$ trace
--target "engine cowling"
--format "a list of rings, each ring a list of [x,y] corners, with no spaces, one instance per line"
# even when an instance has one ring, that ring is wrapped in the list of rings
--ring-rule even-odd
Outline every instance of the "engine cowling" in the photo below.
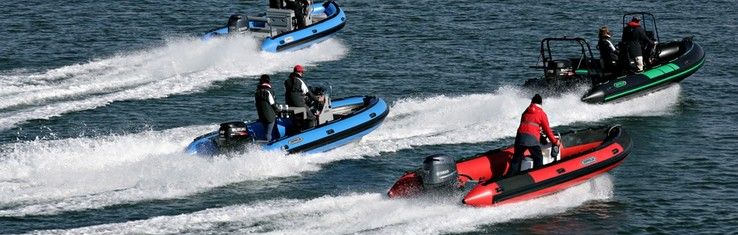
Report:
[[[251,137],[248,132],[245,122],[229,122],[220,124],[218,140],[218,145],[222,147],[231,147],[244,144],[251,141]]]
[[[230,33],[247,31],[249,29],[248,18],[245,16],[235,14],[237,15],[232,15],[230,16],[227,24],[228,32]]]
[[[437,154],[426,157],[423,163],[423,166],[419,173],[422,179],[423,185],[425,189],[456,187],[458,186],[458,174],[455,161],[452,157],[440,154]]]

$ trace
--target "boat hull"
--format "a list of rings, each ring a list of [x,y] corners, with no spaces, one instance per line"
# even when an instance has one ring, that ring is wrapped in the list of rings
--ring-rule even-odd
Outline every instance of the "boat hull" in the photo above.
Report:
[[[671,42],[661,46],[663,49],[661,54],[672,53],[670,49],[678,48],[677,55],[671,54],[661,58],[661,62],[657,65],[641,73],[623,76],[616,78],[595,86],[586,94],[582,97],[582,101],[589,103],[603,103],[620,101],[646,94],[665,88],[672,84],[679,82],[693,74],[703,66],[705,59],[705,53],[702,47],[688,38],[679,41]]]
[[[592,178],[605,173],[618,166],[630,152],[631,146],[630,137],[618,126],[608,128],[602,128],[566,133],[562,135],[562,141],[565,145],[561,150],[561,159],[538,168],[526,170],[514,176],[505,176],[513,153],[513,146],[493,150],[468,158],[456,161],[456,167],[458,171],[458,190],[463,190],[469,184],[477,183],[465,195],[461,201],[467,205],[476,207],[497,205],[527,200],[551,194],[584,182]],[[436,189],[426,189],[423,183],[422,175],[418,170],[406,173],[388,190],[388,196],[392,198],[417,196],[426,193]]]
[[[277,35],[269,35],[269,33],[262,32],[270,27],[259,21],[249,21],[249,25],[262,31],[258,33],[249,31],[249,32],[259,34],[263,39],[261,43],[261,50],[274,53],[299,50],[329,39],[336,33],[346,26],[346,16],[344,11],[334,1],[329,1],[322,4],[311,4],[313,17],[321,16],[326,18],[302,28]],[[211,30],[202,36],[202,40],[209,40],[215,37],[228,35],[228,27],[222,27]]]
[[[293,135],[286,136],[287,130],[292,127],[289,118],[277,118],[277,129],[282,137],[271,142],[261,144],[264,150],[277,150],[289,153],[313,153],[324,152],[358,140],[375,129],[379,127],[389,112],[389,107],[383,99],[369,96],[357,96],[333,100],[332,105],[333,110],[351,106],[361,106],[363,107],[347,115]],[[224,152],[217,144],[218,132],[215,131],[196,138],[186,149],[188,153],[196,155],[212,155]],[[257,139],[266,139],[263,125],[258,122],[245,123],[249,134]]]

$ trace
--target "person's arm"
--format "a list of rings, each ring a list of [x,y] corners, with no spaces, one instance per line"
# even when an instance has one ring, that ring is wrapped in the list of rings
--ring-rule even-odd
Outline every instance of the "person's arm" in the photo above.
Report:
[[[607,43],[610,48],[612,51],[613,52],[617,52],[617,50],[613,43],[609,40],[607,40]]]
[[[541,125],[544,131],[548,137],[552,144],[552,145],[556,146],[559,144],[551,128],[550,129],[548,118],[546,114],[542,112],[542,125]]]
[[[307,92],[305,95],[311,100],[317,102],[319,102],[319,99],[313,94],[311,93],[313,92]]]
[[[641,27],[641,30],[638,30],[638,34],[639,33],[641,38],[645,40],[645,41],[649,43],[649,45],[655,45],[654,41],[651,40],[647,35],[645,31]]]
[[[304,82],[305,81],[300,80],[301,84],[301,88],[303,95],[306,95],[309,99],[317,102],[318,100],[318,98],[309,90],[307,86]]]
[[[273,110],[277,111],[279,110],[277,106],[274,98],[270,91],[267,90],[268,96],[268,102],[273,109]]]

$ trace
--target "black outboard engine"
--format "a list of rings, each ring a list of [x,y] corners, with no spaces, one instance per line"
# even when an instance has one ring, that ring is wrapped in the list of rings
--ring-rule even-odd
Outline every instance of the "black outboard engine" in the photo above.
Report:
[[[249,28],[248,21],[247,17],[246,17],[242,15],[231,15],[229,18],[227,25],[228,29],[228,33],[241,32],[247,31]]]
[[[556,80],[573,75],[573,69],[570,61],[566,60],[552,60],[547,63],[545,75],[546,79],[552,80]]]
[[[454,188],[459,188],[458,174],[456,166],[456,163],[452,157],[440,154],[437,154],[426,157],[423,163],[423,166],[420,173],[424,188],[427,189]]]
[[[230,122],[220,124],[218,140],[218,146],[225,148],[229,148],[243,145],[246,143],[251,141],[252,139],[248,132],[245,122]]]

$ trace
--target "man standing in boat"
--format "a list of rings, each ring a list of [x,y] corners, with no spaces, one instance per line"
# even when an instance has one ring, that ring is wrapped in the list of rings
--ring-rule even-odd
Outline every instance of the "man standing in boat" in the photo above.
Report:
[[[255,94],[255,104],[259,118],[259,122],[261,122],[265,129],[266,137],[267,142],[271,142],[273,133],[273,131],[275,128],[277,108],[273,94],[270,78],[267,74],[261,76]],[[279,138],[279,134],[277,131],[277,138]]]
[[[559,141],[554,136],[554,134],[549,125],[548,117],[542,108],[542,98],[539,94],[535,94],[531,101],[531,103],[522,115],[520,124],[518,128],[514,146],[514,153],[508,171],[507,176],[511,176],[517,174],[520,170],[522,161],[526,150],[530,151],[530,156],[533,160],[535,169],[543,165],[543,158],[540,140],[541,138],[541,129],[546,134],[548,138],[554,146],[559,146]]]
[[[285,97],[287,105],[291,107],[304,107],[306,116],[305,120],[299,120],[293,119],[293,124],[298,128],[294,128],[299,131],[311,128],[315,126],[315,115],[311,112],[307,106],[306,99],[309,99],[318,103],[318,98],[310,91],[303,79],[304,72],[304,68],[298,64],[294,68],[288,79],[284,83],[286,93]]]
[[[269,6],[270,8],[283,9],[285,7],[285,3],[284,0],[269,0]]]
[[[643,45],[646,44],[648,48],[652,48],[655,44],[647,35],[645,31],[640,24],[640,19],[633,17],[629,23],[624,27],[623,32],[622,41],[627,50],[629,60],[629,64],[634,62],[638,72],[642,72],[644,69],[644,64],[643,53],[644,49]]]
[[[286,8],[294,10],[295,14],[296,21],[296,28],[303,28],[307,26],[308,24],[308,20],[307,20],[309,12],[307,7],[311,7],[311,1],[307,0],[284,0],[286,3]]]
[[[617,74],[618,52],[617,50],[611,41],[611,34],[607,26],[604,26],[599,29],[599,39],[597,47],[600,53],[600,58],[602,59],[604,66],[603,71],[609,75],[613,74]],[[599,82],[604,82],[603,80]]]

